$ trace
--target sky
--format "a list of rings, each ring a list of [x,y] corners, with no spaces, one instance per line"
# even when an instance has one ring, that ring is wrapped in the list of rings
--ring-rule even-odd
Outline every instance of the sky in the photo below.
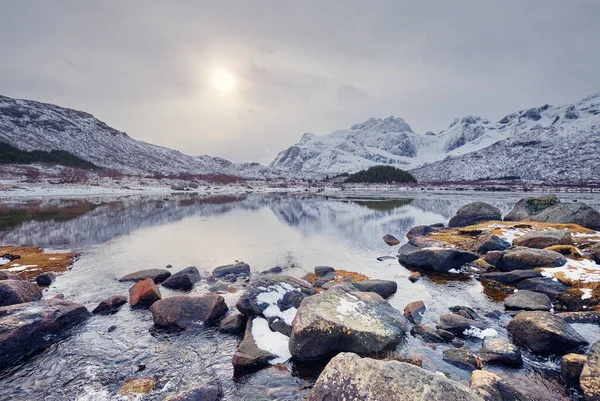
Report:
[[[373,117],[403,117],[417,133],[441,131],[459,116],[478,115],[495,121],[512,112],[540,105],[570,103],[600,91],[600,1],[403,1],[305,0],[301,1],[263,0],[221,1],[95,0],[0,0],[0,95],[41,101],[90,112],[105,123],[138,139],[194,155],[220,156],[236,162],[255,161],[267,164],[282,150],[296,143],[305,131],[323,135]]]

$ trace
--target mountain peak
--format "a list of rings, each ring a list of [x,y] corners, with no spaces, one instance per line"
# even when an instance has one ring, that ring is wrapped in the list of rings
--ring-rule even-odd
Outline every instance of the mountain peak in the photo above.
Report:
[[[383,119],[377,118],[372,117],[365,121],[361,123],[355,124],[350,127],[350,129],[355,131],[362,130],[376,131],[385,134],[392,132],[413,132],[410,126],[404,119],[399,117],[390,116]]]

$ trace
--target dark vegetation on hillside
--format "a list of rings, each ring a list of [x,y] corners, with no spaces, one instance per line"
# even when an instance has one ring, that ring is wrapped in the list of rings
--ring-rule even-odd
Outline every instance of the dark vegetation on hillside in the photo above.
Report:
[[[99,169],[99,167],[92,163],[82,159],[68,152],[60,150],[42,151],[37,150],[33,151],[23,151],[4,142],[0,142],[0,164],[21,164],[42,163],[55,164],[70,167],[85,169]]]
[[[374,166],[350,175],[346,178],[345,182],[350,183],[416,183],[417,181],[412,174],[403,170],[389,166]]]

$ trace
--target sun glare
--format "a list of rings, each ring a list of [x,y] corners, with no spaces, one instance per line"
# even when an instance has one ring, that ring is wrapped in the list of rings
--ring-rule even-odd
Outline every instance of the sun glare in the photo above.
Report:
[[[230,72],[223,70],[217,70],[212,73],[211,81],[213,86],[217,91],[225,93],[229,93],[234,91],[236,87],[236,81],[234,76]]]

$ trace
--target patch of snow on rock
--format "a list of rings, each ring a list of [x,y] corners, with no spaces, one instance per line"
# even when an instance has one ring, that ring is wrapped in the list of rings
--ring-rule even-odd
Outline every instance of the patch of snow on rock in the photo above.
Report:
[[[252,335],[258,348],[278,356],[279,357],[269,361],[273,364],[282,363],[290,359],[291,355],[289,349],[289,338],[283,334],[278,332],[273,332],[269,327],[267,320],[263,318],[257,317],[252,322]]]

